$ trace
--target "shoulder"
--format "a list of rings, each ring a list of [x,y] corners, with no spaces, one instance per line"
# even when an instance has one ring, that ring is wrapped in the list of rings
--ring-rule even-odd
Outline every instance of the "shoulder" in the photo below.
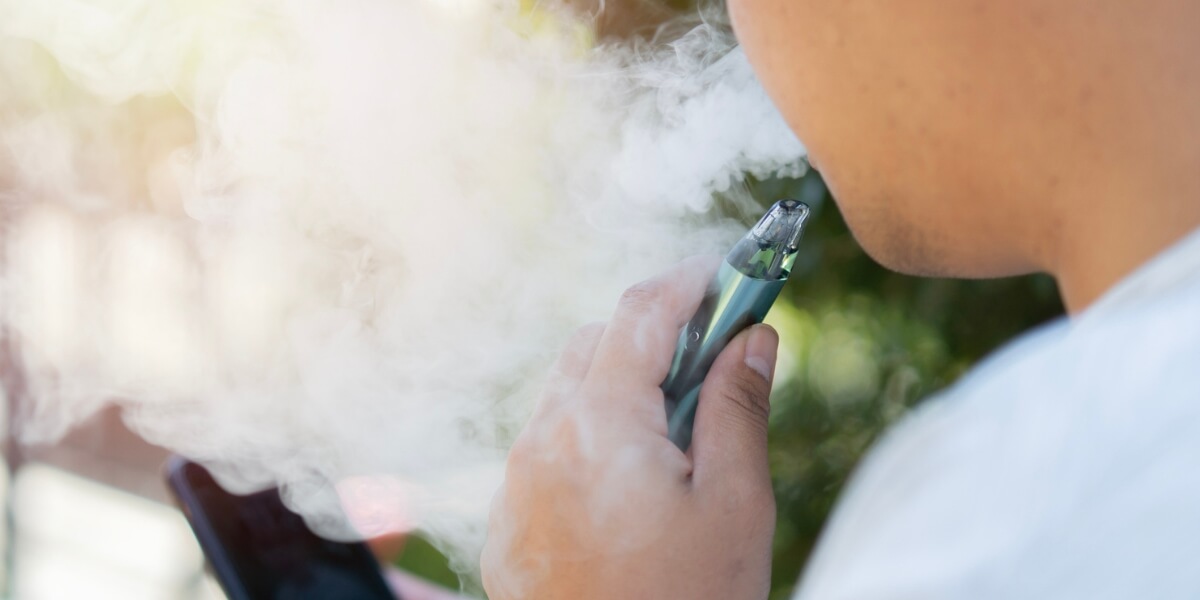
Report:
[[[996,355],[943,396],[929,401],[877,444],[854,477],[826,531],[802,587],[803,598],[1060,597],[1084,592],[1077,587],[1103,581],[1106,586],[1087,598],[1137,594],[1137,588],[1122,588],[1111,578],[1142,576],[1164,582],[1193,570],[1164,573],[1172,555],[1195,556],[1200,550],[1200,500],[1200,409],[1200,285],[1189,291],[1096,319],[1053,325],[1027,336]],[[1138,557],[1138,552],[1161,556],[1157,567]],[[1200,589],[1200,575],[1192,576],[1185,589]],[[1081,580],[1080,568],[1097,574]],[[1155,572],[1139,574],[1131,565]]]

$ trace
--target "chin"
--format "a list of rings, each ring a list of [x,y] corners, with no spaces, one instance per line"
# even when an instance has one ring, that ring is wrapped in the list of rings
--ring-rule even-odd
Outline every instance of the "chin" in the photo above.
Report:
[[[1029,270],[1007,268],[1003,265],[992,264],[986,251],[981,252],[976,248],[953,246],[945,237],[934,232],[923,232],[903,227],[891,226],[885,229],[872,231],[869,235],[861,235],[851,229],[860,245],[871,258],[885,268],[902,274],[923,277],[973,279],[992,278],[1025,273]],[[939,245],[934,241],[947,241]]]
[[[843,214],[851,233],[869,257],[887,269],[908,275],[934,277],[956,276],[944,259],[951,254],[935,249],[930,242],[932,236],[922,231],[903,217],[890,211],[863,211],[843,208]]]
[[[862,236],[855,234],[856,239],[867,254],[883,267],[902,274],[923,277],[970,279],[987,279],[1028,274],[1039,270],[1027,265],[1002,260],[998,254],[965,242],[957,246],[950,244],[939,245],[931,242],[945,237],[936,235],[919,236],[899,228],[891,228],[882,236]]]
[[[926,277],[960,277],[965,275],[936,260],[934,255],[926,249],[914,252],[912,247],[898,248],[887,243],[869,242],[856,235],[856,239],[862,247],[868,256],[885,268],[906,275]]]

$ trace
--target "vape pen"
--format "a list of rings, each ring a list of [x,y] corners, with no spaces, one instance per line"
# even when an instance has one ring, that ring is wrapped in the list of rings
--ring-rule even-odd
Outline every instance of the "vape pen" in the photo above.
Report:
[[[807,204],[791,199],[778,201],[727,255],[697,311],[681,332],[670,371],[662,386],[665,396],[669,438],[684,452],[690,446],[694,419],[702,383],[714,360],[736,334],[750,325],[761,322],[780,292],[791,271],[805,223],[810,212]]]

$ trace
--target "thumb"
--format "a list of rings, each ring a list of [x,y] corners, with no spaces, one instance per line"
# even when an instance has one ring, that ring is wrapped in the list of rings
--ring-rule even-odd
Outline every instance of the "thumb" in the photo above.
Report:
[[[699,486],[707,475],[724,479],[734,474],[768,481],[769,477],[767,458],[767,431],[770,408],[769,396],[774,372],[779,338],[774,329],[766,325],[755,325],[737,335],[715,361],[701,388],[693,439],[694,479]]]

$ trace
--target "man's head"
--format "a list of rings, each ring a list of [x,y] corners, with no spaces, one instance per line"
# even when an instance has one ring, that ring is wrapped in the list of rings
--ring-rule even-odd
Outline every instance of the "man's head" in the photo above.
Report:
[[[1160,190],[1152,181],[1200,164],[1199,131],[1188,129],[1200,121],[1196,40],[1200,40],[1200,4],[1183,0],[1114,1],[972,0],[728,0],[735,29],[759,77],[829,183],[853,232],[868,252],[886,266],[916,274],[982,277],[1055,269],[1064,258],[1062,222],[1087,210],[1119,210],[1101,200],[1120,192],[1130,203]],[[1148,170],[1141,160],[1160,163]]]

